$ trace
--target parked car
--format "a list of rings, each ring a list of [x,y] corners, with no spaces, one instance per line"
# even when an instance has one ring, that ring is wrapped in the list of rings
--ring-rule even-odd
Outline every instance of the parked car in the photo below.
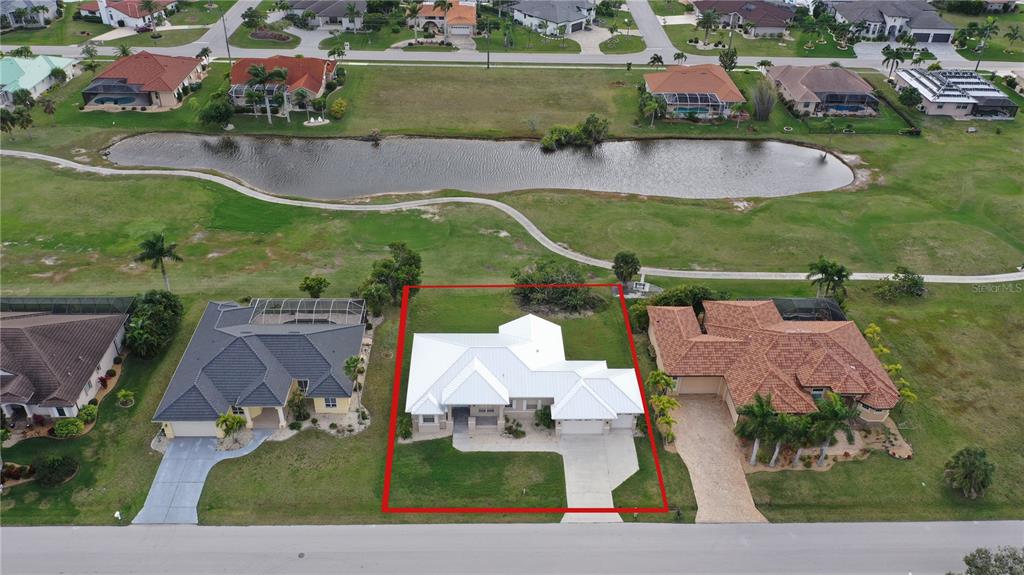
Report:
[[[153,27],[149,24],[144,24],[135,27],[135,32],[140,33],[153,32]]]

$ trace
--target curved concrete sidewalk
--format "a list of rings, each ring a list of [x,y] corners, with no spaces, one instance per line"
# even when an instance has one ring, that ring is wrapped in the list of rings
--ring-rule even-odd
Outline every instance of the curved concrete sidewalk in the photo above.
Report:
[[[443,197],[412,200],[386,204],[342,204],[309,200],[298,200],[280,197],[224,177],[197,171],[174,169],[117,169],[86,165],[62,158],[32,152],[13,150],[0,150],[0,155],[48,162],[78,171],[103,175],[130,175],[192,177],[219,184],[252,198],[270,203],[335,211],[370,212],[387,212],[422,208],[435,205],[457,203],[489,206],[504,212],[518,223],[547,250],[580,263],[604,269],[612,269],[612,262],[589,256],[572,250],[550,239],[520,211],[499,201],[481,197]],[[695,271],[652,267],[642,267],[641,272],[649,276],[700,279],[768,280],[801,281],[806,279],[806,273],[785,272]],[[966,284],[982,284],[1024,281],[1024,269],[1010,273],[979,275],[946,275],[924,274],[925,281],[931,283]],[[851,280],[880,280],[889,273],[859,272],[852,274]]]

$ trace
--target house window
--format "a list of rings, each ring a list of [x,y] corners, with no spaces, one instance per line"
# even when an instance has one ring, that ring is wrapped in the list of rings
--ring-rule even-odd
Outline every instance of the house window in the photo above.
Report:
[[[537,410],[540,406],[540,400],[526,400],[525,407],[526,410]]]
[[[324,400],[325,407],[330,408],[336,408],[337,406],[337,398],[333,397],[325,397]]]
[[[803,104],[803,108],[808,108],[810,107],[810,103],[808,102],[804,102]]]
[[[244,410],[243,408],[236,405],[232,405],[231,409],[233,414],[236,415],[244,415]]]
[[[56,407],[55,409],[58,417],[66,417],[68,414],[65,409],[66,408],[60,407]]]
[[[484,414],[494,413],[495,409],[492,407],[478,407],[477,409],[477,413]]]
[[[938,109],[942,109],[944,106],[944,104],[939,104],[935,107]]]
[[[92,380],[88,380],[86,383],[85,387],[85,391],[89,391],[92,389],[93,385],[93,384]]]
[[[824,394],[824,388],[813,388],[811,391],[812,400],[817,401],[823,398]]]
[[[297,384],[299,389],[303,394],[307,393],[308,388],[309,384],[309,379],[298,379]]]
[[[421,417],[422,419],[422,423],[435,423],[436,420],[434,415],[422,415]]]

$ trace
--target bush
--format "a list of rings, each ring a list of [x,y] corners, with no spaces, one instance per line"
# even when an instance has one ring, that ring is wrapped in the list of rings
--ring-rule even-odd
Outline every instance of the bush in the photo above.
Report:
[[[609,123],[607,119],[600,117],[595,114],[590,114],[584,121],[574,127],[560,126],[553,126],[541,141],[542,150],[553,151],[563,147],[592,146],[600,143],[607,135]]]
[[[108,369],[105,373],[106,377],[111,378],[117,375],[117,371],[115,369],[111,368],[112,369]]]
[[[94,404],[88,404],[80,409],[77,417],[85,424],[91,423],[96,420],[98,412],[98,407]]]
[[[302,422],[300,421],[293,421],[289,423],[289,429],[296,431],[298,431],[302,429]]]
[[[555,423],[551,415],[551,405],[545,405],[534,412],[535,425],[539,427],[543,427],[547,429],[552,429],[555,427]]]
[[[336,430],[338,427],[337,423],[333,422],[329,424],[329,429],[334,430]]]
[[[117,392],[117,397],[119,404],[126,407],[132,405],[134,402],[134,392],[129,390],[123,389]]]
[[[347,110],[348,104],[345,99],[339,98],[331,104],[330,109],[330,117],[337,119],[341,119],[345,114]]]
[[[883,279],[876,285],[874,293],[881,301],[892,302],[902,297],[923,297],[927,291],[923,277],[903,266],[899,266],[893,275]]]
[[[411,415],[407,413],[404,413],[399,416],[397,423],[397,433],[400,438],[408,440],[412,438],[412,419]]]
[[[179,324],[184,311],[180,298],[171,292],[163,290],[150,290],[136,304],[131,316],[126,333],[126,340],[130,348],[141,357],[146,358],[154,357],[158,353],[169,343]]]
[[[88,405],[90,405],[94,406],[98,405],[98,400],[95,398],[89,400]]]
[[[325,88],[328,93],[332,92],[337,89],[338,85],[338,84],[335,80],[330,80],[325,83]]]
[[[32,466],[35,470],[36,481],[41,485],[45,487],[50,487],[58,485],[70,479],[78,470],[78,462],[70,456],[66,456],[50,455],[44,459],[39,459],[34,462]]]
[[[517,439],[523,438],[526,434],[522,427],[521,422],[506,415],[504,418],[505,423],[504,430],[505,434]]]
[[[65,418],[56,422],[53,427],[54,435],[59,438],[71,438],[81,435],[84,431],[85,424],[80,419],[74,418]]]
[[[124,362],[123,361],[123,357],[119,356],[115,356],[113,360],[113,364],[115,365],[119,365]]]
[[[512,294],[522,306],[537,306],[550,307],[569,312],[577,312],[596,308],[602,300],[585,287],[517,287],[512,289]],[[511,276],[514,284],[521,285],[570,284],[585,284],[583,268],[575,263],[556,260],[552,258],[542,258],[532,265],[514,272]]]
[[[287,405],[292,414],[294,419],[298,422],[304,421],[310,418],[310,413],[307,407],[304,394],[297,388],[291,395],[288,400]]]
[[[730,299],[729,292],[715,290],[705,285],[699,284],[681,286],[669,289],[652,297],[637,301],[629,307],[629,313],[633,329],[640,333],[647,332],[649,325],[649,317],[647,311],[647,306],[668,306],[672,307],[687,306],[693,307],[696,313],[704,313],[703,300],[725,300]]]

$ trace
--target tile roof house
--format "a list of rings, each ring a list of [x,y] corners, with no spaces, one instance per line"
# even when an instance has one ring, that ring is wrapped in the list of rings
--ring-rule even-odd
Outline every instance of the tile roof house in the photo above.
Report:
[[[301,58],[279,55],[266,58],[242,58],[236,61],[230,71],[231,88],[229,93],[235,105],[246,106],[245,92],[254,89],[262,94],[263,87],[251,87],[247,84],[251,78],[248,71],[252,65],[262,65],[268,71],[279,68],[287,71],[286,81],[271,87],[273,94],[283,90],[289,105],[295,93],[300,90],[305,91],[309,101],[324,95],[326,82],[334,77],[336,64],[332,61],[315,58]]]
[[[418,28],[425,30],[433,28],[441,33],[447,33],[451,35],[466,36],[471,36],[475,33],[477,21],[476,9],[475,4],[462,4],[457,0],[453,0],[451,7],[447,13],[437,8],[433,3],[425,3],[420,6],[418,16],[412,24]]]
[[[153,0],[158,8],[152,13],[145,8],[145,2],[141,0],[86,0],[78,5],[79,12],[82,16],[99,17],[104,25],[115,27],[127,27],[132,28],[153,23],[154,19],[158,14],[162,14],[166,17],[174,11],[177,5],[177,0]]]
[[[317,26],[338,26],[344,30],[357,30],[362,28],[363,16],[367,11],[367,2],[363,0],[292,0],[289,5],[289,13],[300,15],[310,12],[314,15],[310,23]],[[350,16],[349,6],[354,6],[356,12]]]
[[[667,106],[667,116],[677,118],[686,118],[692,115],[700,119],[709,119],[719,117],[728,117],[732,115],[732,106],[746,101],[739,89],[727,73],[721,66],[710,64],[691,66],[669,66],[663,71],[643,74],[647,91],[664,101]]]
[[[520,24],[548,35],[554,35],[559,33],[559,28],[563,26],[566,33],[582,31],[595,18],[595,4],[587,0],[522,0],[512,5],[513,19]]]
[[[1,0],[0,5],[0,26],[4,31],[19,28],[41,28],[47,26],[51,21],[59,16],[60,10],[56,0]],[[22,10],[28,12],[22,17]]]
[[[781,412],[801,414],[816,411],[815,400],[832,391],[857,404],[862,418],[868,421],[883,421],[899,400],[899,392],[853,321],[784,321],[773,301],[705,301],[703,330],[692,307],[649,307],[649,337],[656,352],[658,368],[677,380],[679,394],[716,394],[723,398],[735,420],[737,407],[750,403],[756,394],[772,397],[773,408]]]
[[[973,71],[969,70],[950,69],[929,71],[917,68],[902,68],[897,71],[895,79],[897,88],[912,87],[918,90],[923,99],[921,106],[926,114],[951,116],[955,118],[978,117],[999,118],[1008,119],[1016,116],[1019,106],[1002,90]]]
[[[62,69],[70,80],[77,72],[76,61],[72,59],[52,56],[39,55],[27,58],[6,56],[0,59],[0,106],[9,108],[13,107],[13,92],[22,89],[28,90],[35,99],[55,84],[54,80],[50,75],[53,69]]]
[[[839,23],[863,24],[862,36],[875,39],[893,41],[904,35],[909,35],[922,43],[950,43],[956,27],[941,18],[937,9],[924,0],[834,0],[826,4]]]
[[[762,0],[697,0],[692,2],[698,19],[702,13],[713,10],[718,14],[723,28],[749,26],[751,34],[759,35],[784,33],[791,23],[795,12],[789,7],[775,3]]]
[[[3,310],[0,314],[0,404],[6,416],[15,418],[36,415],[51,417],[72,417],[95,396],[100,388],[99,378],[113,365],[114,357],[121,352],[127,314],[58,313],[39,311],[12,312]]]
[[[121,58],[95,77],[93,81],[81,92],[86,108],[98,108],[113,111],[130,107],[145,107],[150,111],[164,111],[179,107],[183,97],[183,85],[200,83],[206,74],[200,59],[191,57],[169,56],[141,51],[130,56]]]
[[[636,415],[644,412],[638,381],[634,369],[609,369],[605,361],[566,361],[560,326],[531,314],[499,326],[498,333],[414,333],[407,389],[405,411],[414,417],[414,437],[433,437],[472,430],[500,430],[506,415],[531,421],[536,410],[549,405],[559,434],[594,434],[620,428],[633,429]]]
[[[873,94],[874,88],[853,71],[845,68],[832,66],[787,66],[774,66],[768,69],[767,76],[775,85],[784,99],[792,105],[797,114],[807,113],[812,116],[837,115],[876,115],[880,101]]]
[[[361,300],[257,300],[248,306],[232,302],[209,302],[152,419],[162,425],[167,437],[222,435],[214,423],[219,415],[230,411],[246,417],[247,427],[281,428],[287,424],[283,407],[296,388],[312,401],[315,413],[348,413],[355,383],[344,374],[344,363],[350,357],[360,355],[365,317]]]

